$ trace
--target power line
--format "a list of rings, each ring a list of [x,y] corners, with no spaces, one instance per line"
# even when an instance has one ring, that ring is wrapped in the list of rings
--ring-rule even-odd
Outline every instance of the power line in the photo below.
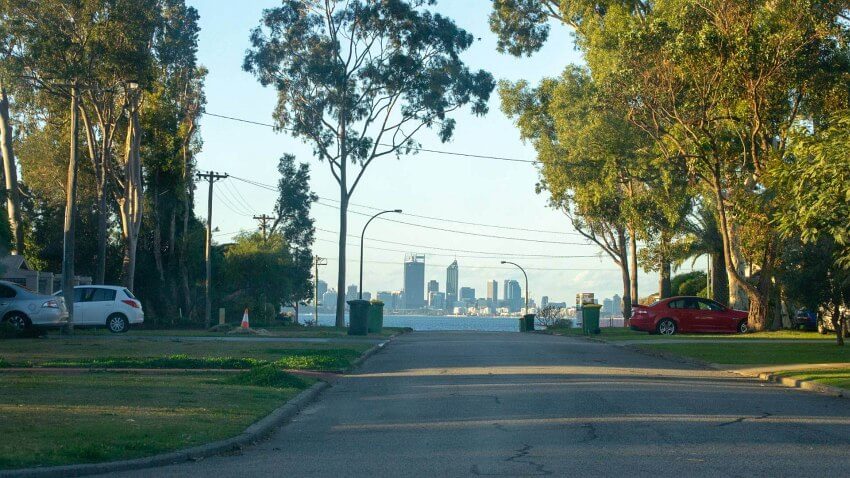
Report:
[[[487,224],[456,220],[415,214],[406,212],[402,215],[429,220],[460,224],[472,226],[494,228],[527,232],[554,234],[576,235],[584,237],[580,233],[574,232],[545,230]],[[271,191],[277,191],[276,187],[240,177],[231,176],[231,178]],[[387,209],[378,207],[365,205],[356,203],[349,203],[349,205],[376,211]],[[319,199],[340,204],[339,200],[319,196]],[[356,211],[349,211],[356,214],[365,215]],[[328,205],[324,205],[328,207],[335,207]]]
[[[467,153],[463,153],[441,150],[437,150],[419,147],[409,147],[410,150],[446,155],[471,158],[480,159],[496,160],[500,161],[522,163],[533,164],[537,164],[539,161],[515,158]],[[266,123],[235,117],[207,112],[205,110],[204,114],[215,117],[243,123],[267,127],[277,130],[282,130],[293,131],[288,128],[280,128],[274,124]],[[381,146],[392,147],[395,145],[379,143]]]
[[[579,271],[583,271],[620,272],[620,269],[615,269],[611,268],[607,269],[593,268],[553,268],[531,267],[525,267],[525,270],[555,272],[564,271],[562,272],[570,271],[574,272]],[[473,269],[484,269],[505,270],[516,271],[517,269],[513,267],[485,266],[464,266]],[[388,265],[402,265],[397,262],[384,261],[364,260],[365,263]],[[429,266],[442,268],[450,266],[447,264],[428,264]],[[347,258],[345,262],[352,262],[359,263],[359,258]],[[333,257],[329,257],[326,259],[335,261],[339,258]]]
[[[378,217],[377,220],[410,226],[439,231],[471,236],[497,239],[546,244],[570,245],[591,246],[594,244],[586,243],[556,241],[528,238],[524,238],[486,234],[455,230],[412,223],[388,218]],[[354,211],[349,211],[350,213],[367,217],[371,217],[371,214]],[[329,205],[317,200],[317,204],[336,209],[339,209],[339,206]]]
[[[598,258],[600,255],[572,255],[568,256],[546,255],[532,255],[508,253],[488,255],[462,255],[447,253],[438,253],[425,251],[424,254],[431,256],[448,257],[474,259],[497,259],[507,257],[520,257],[528,259],[546,259],[544,260],[559,259],[592,258]],[[367,249],[390,252],[407,253],[411,250],[395,249],[363,245]],[[333,243],[338,243],[338,240],[319,238],[314,239],[318,241]],[[347,247],[359,247],[360,243],[354,243],[348,242]],[[422,252],[423,246],[418,246],[416,250]]]
[[[481,251],[440,247],[436,246],[431,246],[392,241],[374,238],[367,238],[368,241],[411,247],[418,249],[429,249],[453,252],[469,253],[490,254],[497,256],[528,257],[568,258],[570,256],[566,256],[535,254],[521,254],[485,251]],[[317,227],[316,230],[337,235],[339,234],[338,231],[334,231]],[[347,237],[359,239],[359,236],[348,234]]]

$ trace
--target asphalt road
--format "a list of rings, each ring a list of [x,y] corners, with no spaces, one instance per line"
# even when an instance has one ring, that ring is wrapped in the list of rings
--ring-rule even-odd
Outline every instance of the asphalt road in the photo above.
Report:
[[[571,338],[519,333],[417,332],[394,340],[355,373],[339,380],[313,405],[267,440],[236,455],[210,458],[197,462],[127,473],[120,476],[332,476],[614,476],[843,476],[850,473],[850,400],[829,397],[641,355],[625,348]]]

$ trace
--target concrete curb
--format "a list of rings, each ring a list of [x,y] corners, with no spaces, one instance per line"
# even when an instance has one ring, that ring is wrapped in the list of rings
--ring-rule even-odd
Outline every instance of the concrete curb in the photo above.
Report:
[[[663,359],[702,367],[710,369],[734,374],[748,378],[755,378],[762,381],[775,383],[783,386],[822,394],[834,397],[843,398],[850,398],[850,391],[836,387],[826,385],[810,380],[803,380],[786,377],[776,373],[766,372],[755,374],[727,368],[713,363],[669,353],[655,351],[644,349],[637,345],[613,345],[623,347],[641,354]]]
[[[228,452],[237,451],[260,440],[287,422],[318,397],[321,392],[330,386],[329,382],[319,381],[265,417],[246,428],[239,436],[190,448],[137,459],[98,463],[0,471],[0,478],[37,478],[74,477],[150,468],[175,464],[192,460],[194,461]],[[362,354],[345,372],[349,372],[360,366],[370,357],[381,350],[393,339],[408,332],[404,330],[398,334],[388,337],[386,341],[375,345]]]

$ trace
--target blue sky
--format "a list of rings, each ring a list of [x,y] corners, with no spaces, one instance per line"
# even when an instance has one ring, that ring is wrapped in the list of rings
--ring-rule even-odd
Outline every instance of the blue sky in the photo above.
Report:
[[[469,226],[398,215],[398,220],[460,231],[559,242],[582,243],[562,213],[547,208],[545,196],[534,194],[538,176],[534,165],[424,153],[401,158],[383,158],[370,166],[351,201],[355,204],[392,209],[399,208],[414,214],[484,224],[495,227]],[[487,238],[426,229],[375,220],[369,227],[366,246],[426,253],[426,281],[436,279],[444,291],[447,265],[457,256],[461,286],[475,287],[478,295],[484,297],[486,280],[522,279],[520,271],[500,265],[500,258],[460,257],[475,254],[437,250],[432,248],[591,258],[504,257],[528,268],[531,297],[571,302],[577,292],[593,292],[604,298],[623,291],[617,267],[594,246],[555,244]],[[276,95],[241,69],[250,31],[258,23],[263,9],[278,5],[276,0],[227,1],[213,0],[189,0],[201,15],[200,60],[209,70],[206,92],[208,99],[207,112],[270,123]],[[209,116],[202,120],[203,150],[198,159],[198,168],[226,173],[271,185],[277,182],[277,160],[283,153],[294,153],[298,160],[312,165],[312,189],[323,198],[338,199],[338,188],[326,165],[313,157],[309,145],[265,127],[234,122]],[[496,38],[488,29],[489,0],[443,0],[435,8],[480,39],[463,57],[470,67],[487,69],[498,79],[538,81],[542,77],[558,75],[567,64],[582,62],[567,30],[556,26],[547,46],[533,57],[520,59],[496,52]],[[534,159],[534,148],[521,142],[515,126],[500,112],[498,95],[494,92],[487,117],[479,118],[462,111],[454,116],[459,123],[452,141],[444,145],[430,132],[417,137],[423,147],[457,152],[529,159]],[[217,183],[212,224],[221,231],[213,237],[218,242],[227,242],[236,231],[257,228],[250,215],[272,212],[276,193],[230,179]],[[403,252],[366,249],[364,289],[370,291],[402,289]],[[314,252],[330,260],[320,271],[320,277],[335,288],[337,272],[337,210],[318,204],[312,208],[318,229]],[[350,245],[347,283],[356,284],[359,249]],[[641,296],[657,289],[655,276],[641,273]],[[207,187],[201,183],[198,189],[197,214],[205,219]],[[366,218],[352,213],[349,222],[350,233],[359,235]],[[369,237],[416,245],[412,247],[367,241]],[[523,228],[561,232],[557,234],[522,232]]]

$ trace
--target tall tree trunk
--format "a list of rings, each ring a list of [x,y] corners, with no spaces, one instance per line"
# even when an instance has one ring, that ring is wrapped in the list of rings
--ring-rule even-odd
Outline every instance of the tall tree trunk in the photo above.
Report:
[[[13,242],[13,253],[24,254],[24,243],[23,230],[21,222],[20,201],[17,176],[17,171],[13,147],[13,132],[10,119],[9,106],[9,99],[4,85],[0,82],[0,150],[2,150],[3,168],[6,191],[6,204]]]
[[[631,276],[630,277],[630,281],[631,295],[633,303],[639,303],[638,276],[638,269],[637,246],[636,233],[633,227],[630,227],[628,231],[629,233],[629,262],[630,260],[629,268]]]
[[[344,327],[345,323],[344,312],[345,314],[346,268],[346,252],[347,230],[347,212],[349,199],[346,188],[345,182],[341,183],[341,192],[339,236],[338,255],[338,270],[337,293],[335,323],[335,327]],[[345,177],[343,172],[342,178]]]
[[[845,342],[844,337],[844,320],[842,316],[839,304],[836,302],[833,306],[832,315],[831,320],[836,334],[837,346],[844,346]]]
[[[671,275],[671,262],[663,256],[659,264],[659,299],[667,298],[672,296]]]
[[[734,285],[742,288],[746,293],[749,300],[748,327],[754,331],[761,331],[766,329],[768,320],[769,308],[769,297],[765,294],[767,287],[763,276],[762,284],[766,286],[757,288],[745,280],[743,276],[738,273],[732,258],[732,244],[735,238],[731,225],[728,220],[724,201],[722,185],[719,172],[715,171],[712,185],[714,190],[721,235],[723,241],[724,257],[731,281],[730,286]],[[766,260],[764,265],[767,270],[762,270],[762,276],[771,274],[770,263]]]
[[[182,149],[183,161],[183,179],[185,189],[182,202],[183,206],[182,215],[182,231],[178,261],[178,265],[182,292],[184,313],[189,316],[192,304],[191,290],[189,286],[189,273],[187,263],[187,254],[189,237],[190,233],[189,228],[189,222],[192,212],[192,207],[193,187],[191,166],[192,156],[190,148],[192,137],[196,128],[194,118],[190,116],[186,135],[183,139]]]
[[[711,277],[712,299],[717,302],[728,307],[729,304],[729,287],[728,278],[725,261],[722,250],[711,254]]]
[[[627,240],[622,229],[618,233],[618,240],[620,243],[620,251],[621,251],[619,263],[621,271],[621,275],[623,286],[623,307],[624,327],[627,326],[628,322],[632,314],[632,305],[635,300],[632,295],[633,283],[630,275],[629,256],[627,252],[626,243]]]
[[[100,123],[102,134],[100,141],[100,148],[96,147],[98,140],[96,136],[93,123],[85,107],[81,105],[79,109],[86,135],[88,151],[95,175],[95,192],[97,206],[97,253],[94,284],[103,284],[105,280],[107,241],[107,220],[108,216],[107,203],[107,171],[108,163],[111,159],[111,130],[108,125]]]
[[[128,125],[123,168],[123,187],[118,201],[122,225],[122,237],[125,243],[122,270],[124,286],[132,291],[134,286],[134,279],[136,260],[136,251],[142,216],[143,201],[142,178],[140,151],[140,137],[141,133],[137,108],[132,108],[130,114],[130,120]]]

